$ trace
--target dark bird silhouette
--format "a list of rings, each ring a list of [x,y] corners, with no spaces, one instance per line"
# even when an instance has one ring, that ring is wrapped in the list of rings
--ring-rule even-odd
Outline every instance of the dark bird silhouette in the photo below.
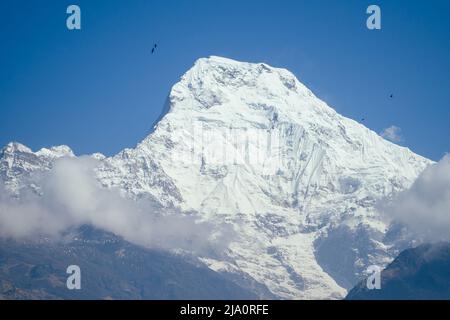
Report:
[[[361,121],[365,121],[365,118],[362,118]]]
[[[395,96],[392,94],[390,94],[390,98],[393,98]]]
[[[151,52],[153,55],[157,47],[157,44],[154,44],[153,48],[152,48]]]

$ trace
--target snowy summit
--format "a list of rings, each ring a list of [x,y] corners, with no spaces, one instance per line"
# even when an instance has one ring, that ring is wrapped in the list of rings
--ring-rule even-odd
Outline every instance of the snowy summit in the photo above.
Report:
[[[308,299],[343,298],[370,265],[385,266],[407,244],[402,234],[387,224],[376,209],[377,202],[407,188],[431,161],[386,140],[360,123],[342,116],[318,98],[289,71],[260,63],[247,63],[215,56],[199,59],[172,89],[167,102],[168,112],[155,127],[154,131],[133,149],[126,149],[111,158],[97,157],[100,164],[96,171],[98,180],[107,188],[120,188],[124,196],[135,199],[151,195],[167,208],[175,207],[184,212],[197,211],[203,220],[219,226],[223,222],[231,224],[238,236],[234,238],[225,254],[202,256],[202,260],[213,270],[246,278],[255,292],[264,298],[266,290],[277,297],[288,299]],[[14,149],[21,156],[10,158],[11,146],[1,153],[0,173],[14,192],[20,187],[15,173],[35,169],[41,158],[44,170],[55,157],[71,154],[70,149],[60,148],[47,149],[35,153],[24,147]]]

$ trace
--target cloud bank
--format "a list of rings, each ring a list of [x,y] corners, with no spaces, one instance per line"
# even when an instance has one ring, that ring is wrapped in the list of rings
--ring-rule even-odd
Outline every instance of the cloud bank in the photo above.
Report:
[[[450,241],[450,154],[448,154],[438,162],[428,167],[423,172],[409,189],[401,193],[395,198],[393,202],[385,206],[381,209],[387,216],[408,226],[410,230],[427,241]]]
[[[137,202],[123,198],[117,190],[103,188],[95,178],[94,170],[98,161],[90,157],[62,158],[57,160],[51,170],[39,177],[40,196],[33,192],[22,193],[19,199],[11,198],[4,189],[0,191],[0,236],[18,239],[45,236],[56,238],[69,229],[88,224],[123,237],[127,241],[148,247],[163,249],[181,249],[199,252],[207,252],[225,249],[233,233],[231,228],[227,225],[219,226],[197,222],[198,218],[194,215],[186,215],[179,212],[166,212],[162,215],[157,204],[147,200]]]

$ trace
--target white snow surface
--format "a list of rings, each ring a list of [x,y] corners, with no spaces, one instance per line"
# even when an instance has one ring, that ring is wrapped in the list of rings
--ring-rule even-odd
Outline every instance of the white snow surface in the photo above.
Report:
[[[285,299],[341,299],[370,264],[385,266],[402,246],[402,236],[388,232],[392,229],[376,210],[375,203],[407,188],[431,161],[388,141],[356,121],[343,117],[318,98],[289,71],[259,63],[246,63],[214,56],[199,59],[172,89],[168,98],[169,111],[155,127],[153,132],[133,149],[126,149],[111,158],[93,154],[100,164],[97,170],[98,179],[106,187],[119,187],[125,197],[137,199],[148,196],[158,199],[164,206],[180,208],[184,212],[197,211],[204,220],[218,225],[222,222],[232,224],[237,234],[225,255],[200,257],[209,267],[219,272],[242,273],[264,285],[277,297]],[[49,169],[54,158],[74,155],[66,145],[34,152],[22,145],[10,142],[1,152],[0,172],[7,187],[16,194],[20,188],[20,177],[29,172]]]

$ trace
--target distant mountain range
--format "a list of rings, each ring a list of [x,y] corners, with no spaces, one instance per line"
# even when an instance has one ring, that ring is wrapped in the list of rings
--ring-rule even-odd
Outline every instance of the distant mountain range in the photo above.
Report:
[[[414,248],[405,250],[391,263],[381,272],[381,289],[377,290],[376,289],[368,290],[365,279],[349,292],[346,299],[353,300],[430,300],[428,299],[450,300],[450,243],[439,243],[435,244],[424,244]]]

